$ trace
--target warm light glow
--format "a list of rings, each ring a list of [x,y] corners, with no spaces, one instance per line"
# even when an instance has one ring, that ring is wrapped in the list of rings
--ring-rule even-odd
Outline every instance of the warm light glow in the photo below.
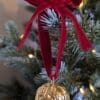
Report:
[[[81,93],[84,94],[85,94],[84,88],[81,87],[80,90]]]
[[[94,49],[93,48],[92,53],[96,53],[96,50]]]
[[[91,84],[89,84],[89,87],[92,92],[95,93],[95,89],[93,85]]]
[[[32,59],[33,57],[34,59],[34,55],[32,54],[28,54],[28,57]]]
[[[21,40],[23,37],[23,33],[20,37]]]
[[[48,99],[50,99],[52,97],[49,95],[47,95]]]
[[[82,9],[83,5],[84,5],[83,2],[83,0],[79,6],[79,9]]]
[[[86,5],[87,1],[88,0],[82,0],[81,4],[79,5],[79,9],[81,9]]]

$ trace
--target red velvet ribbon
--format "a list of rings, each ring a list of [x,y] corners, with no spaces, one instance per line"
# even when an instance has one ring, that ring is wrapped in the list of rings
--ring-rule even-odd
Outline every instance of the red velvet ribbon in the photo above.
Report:
[[[70,18],[72,21],[74,25],[76,33],[77,38],[79,42],[80,46],[83,51],[87,51],[87,50],[92,48],[92,46],[89,40],[85,34],[83,30],[78,22],[76,18],[73,14],[67,7],[68,5],[72,7],[78,7],[81,2],[81,0],[26,0],[26,1],[35,6],[37,6],[37,8],[35,12],[34,13],[26,26],[23,38],[22,39],[19,43],[18,45],[18,49],[20,49],[21,48],[28,37],[32,26],[32,24],[35,18],[38,17],[38,32],[41,49],[42,56],[47,73],[50,79],[55,79],[57,78],[59,74],[61,61],[63,53],[64,46],[66,41],[67,35],[66,31],[65,20],[66,16]],[[54,73],[52,71],[52,59],[51,46],[50,39],[48,31],[45,31],[42,26],[40,19],[40,17],[44,10],[48,8],[52,8],[53,9],[59,14],[61,19],[60,32],[59,42],[57,54],[56,67],[56,69]]]

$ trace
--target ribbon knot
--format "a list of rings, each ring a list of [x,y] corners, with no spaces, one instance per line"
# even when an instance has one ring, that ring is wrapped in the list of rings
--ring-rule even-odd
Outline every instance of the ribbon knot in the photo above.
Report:
[[[64,7],[65,6],[65,2],[64,1],[66,0],[59,0],[61,1],[57,0],[51,0],[51,5],[55,5],[54,6],[56,5],[56,7]]]
[[[38,32],[40,44],[42,55],[47,72],[48,76],[52,79],[54,76],[55,78],[56,79],[59,74],[61,60],[62,56],[65,43],[67,36],[65,21],[66,16],[70,18],[71,19],[75,29],[77,38],[81,48],[84,51],[86,51],[92,48],[92,46],[89,40],[85,34],[85,33],[78,22],[76,18],[73,14],[72,11],[70,11],[67,7],[67,5],[70,5],[72,7],[77,7],[81,2],[81,0],[25,0],[28,2],[33,5],[37,6],[37,9],[36,10],[27,24],[25,30],[24,35],[22,39],[19,43],[17,47],[18,47],[19,50],[21,48],[28,37],[32,26],[32,24],[35,18],[38,17]],[[52,59],[51,54],[52,56],[51,50],[51,46],[50,42],[49,33],[43,29],[40,19],[42,17],[40,17],[44,10],[48,9],[46,8],[51,8],[53,9],[60,15],[61,19],[61,23],[59,43],[58,48],[56,64],[56,70],[54,74],[53,75],[51,71],[50,73],[52,66]]]

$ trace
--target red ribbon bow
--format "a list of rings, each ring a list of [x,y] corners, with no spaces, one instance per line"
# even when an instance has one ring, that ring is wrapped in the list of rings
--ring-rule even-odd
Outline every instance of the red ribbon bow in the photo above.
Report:
[[[21,48],[24,43],[28,37],[32,26],[32,24],[35,18],[38,16],[38,27],[39,25],[38,29],[39,35],[38,33],[39,37],[40,43],[42,55],[44,62],[47,72],[48,76],[52,79],[54,78],[56,79],[58,77],[59,73],[61,60],[62,56],[65,43],[67,35],[66,30],[65,22],[65,18],[66,16],[70,18],[72,21],[74,25],[76,33],[76,35],[78,39],[80,46],[83,51],[87,51],[87,50],[92,48],[92,46],[89,40],[86,36],[84,32],[81,27],[76,18],[73,14],[67,7],[68,5],[75,8],[76,7],[80,5],[78,4],[80,4],[82,0],[26,0],[26,1],[35,6],[37,6],[37,8],[35,12],[34,13],[26,26],[23,38],[22,39],[19,43],[18,46],[18,48]],[[49,34],[46,30],[45,32],[44,30],[41,23],[40,18],[41,13],[46,9],[48,8],[52,8],[53,9],[60,15],[61,19],[61,26],[60,30],[61,28],[60,34],[59,43],[57,55],[56,68],[56,72],[53,74],[51,70],[52,66],[51,47],[50,41]]]

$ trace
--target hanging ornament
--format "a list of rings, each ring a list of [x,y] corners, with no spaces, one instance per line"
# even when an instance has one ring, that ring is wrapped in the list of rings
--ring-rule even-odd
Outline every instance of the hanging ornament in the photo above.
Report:
[[[52,83],[47,83],[43,85],[37,90],[37,94],[36,95],[35,100],[70,100],[70,98],[69,94],[63,86],[58,86],[60,85],[50,82]]]
[[[69,17],[72,21],[75,28],[76,34],[77,37],[82,50],[87,51],[87,50],[92,48],[92,46],[89,40],[85,34],[83,30],[77,20],[77,19],[70,9],[67,7],[70,6],[74,8],[77,8],[81,2],[83,0],[25,0],[31,4],[36,6],[37,8],[35,12],[33,14],[31,18],[26,26],[24,34],[19,44],[18,45],[18,49],[20,49],[25,42],[29,35],[32,25],[33,22],[36,17],[38,17],[38,32],[39,40],[41,51],[42,56],[44,64],[48,77],[52,80],[54,80],[58,78],[60,71],[61,63],[64,47],[66,42],[67,34],[66,30],[66,26],[65,21],[66,23],[66,17]],[[50,38],[49,33],[48,31],[44,30],[43,25],[43,23],[41,21],[41,15],[44,14],[44,11],[49,8],[50,9],[54,9],[56,13],[60,16],[60,35],[58,43],[57,56],[56,58],[55,71],[52,70],[53,65],[52,62],[52,54]],[[65,88],[58,85],[54,83],[47,83],[39,88],[36,95],[36,100],[70,100],[70,99],[67,92]]]

